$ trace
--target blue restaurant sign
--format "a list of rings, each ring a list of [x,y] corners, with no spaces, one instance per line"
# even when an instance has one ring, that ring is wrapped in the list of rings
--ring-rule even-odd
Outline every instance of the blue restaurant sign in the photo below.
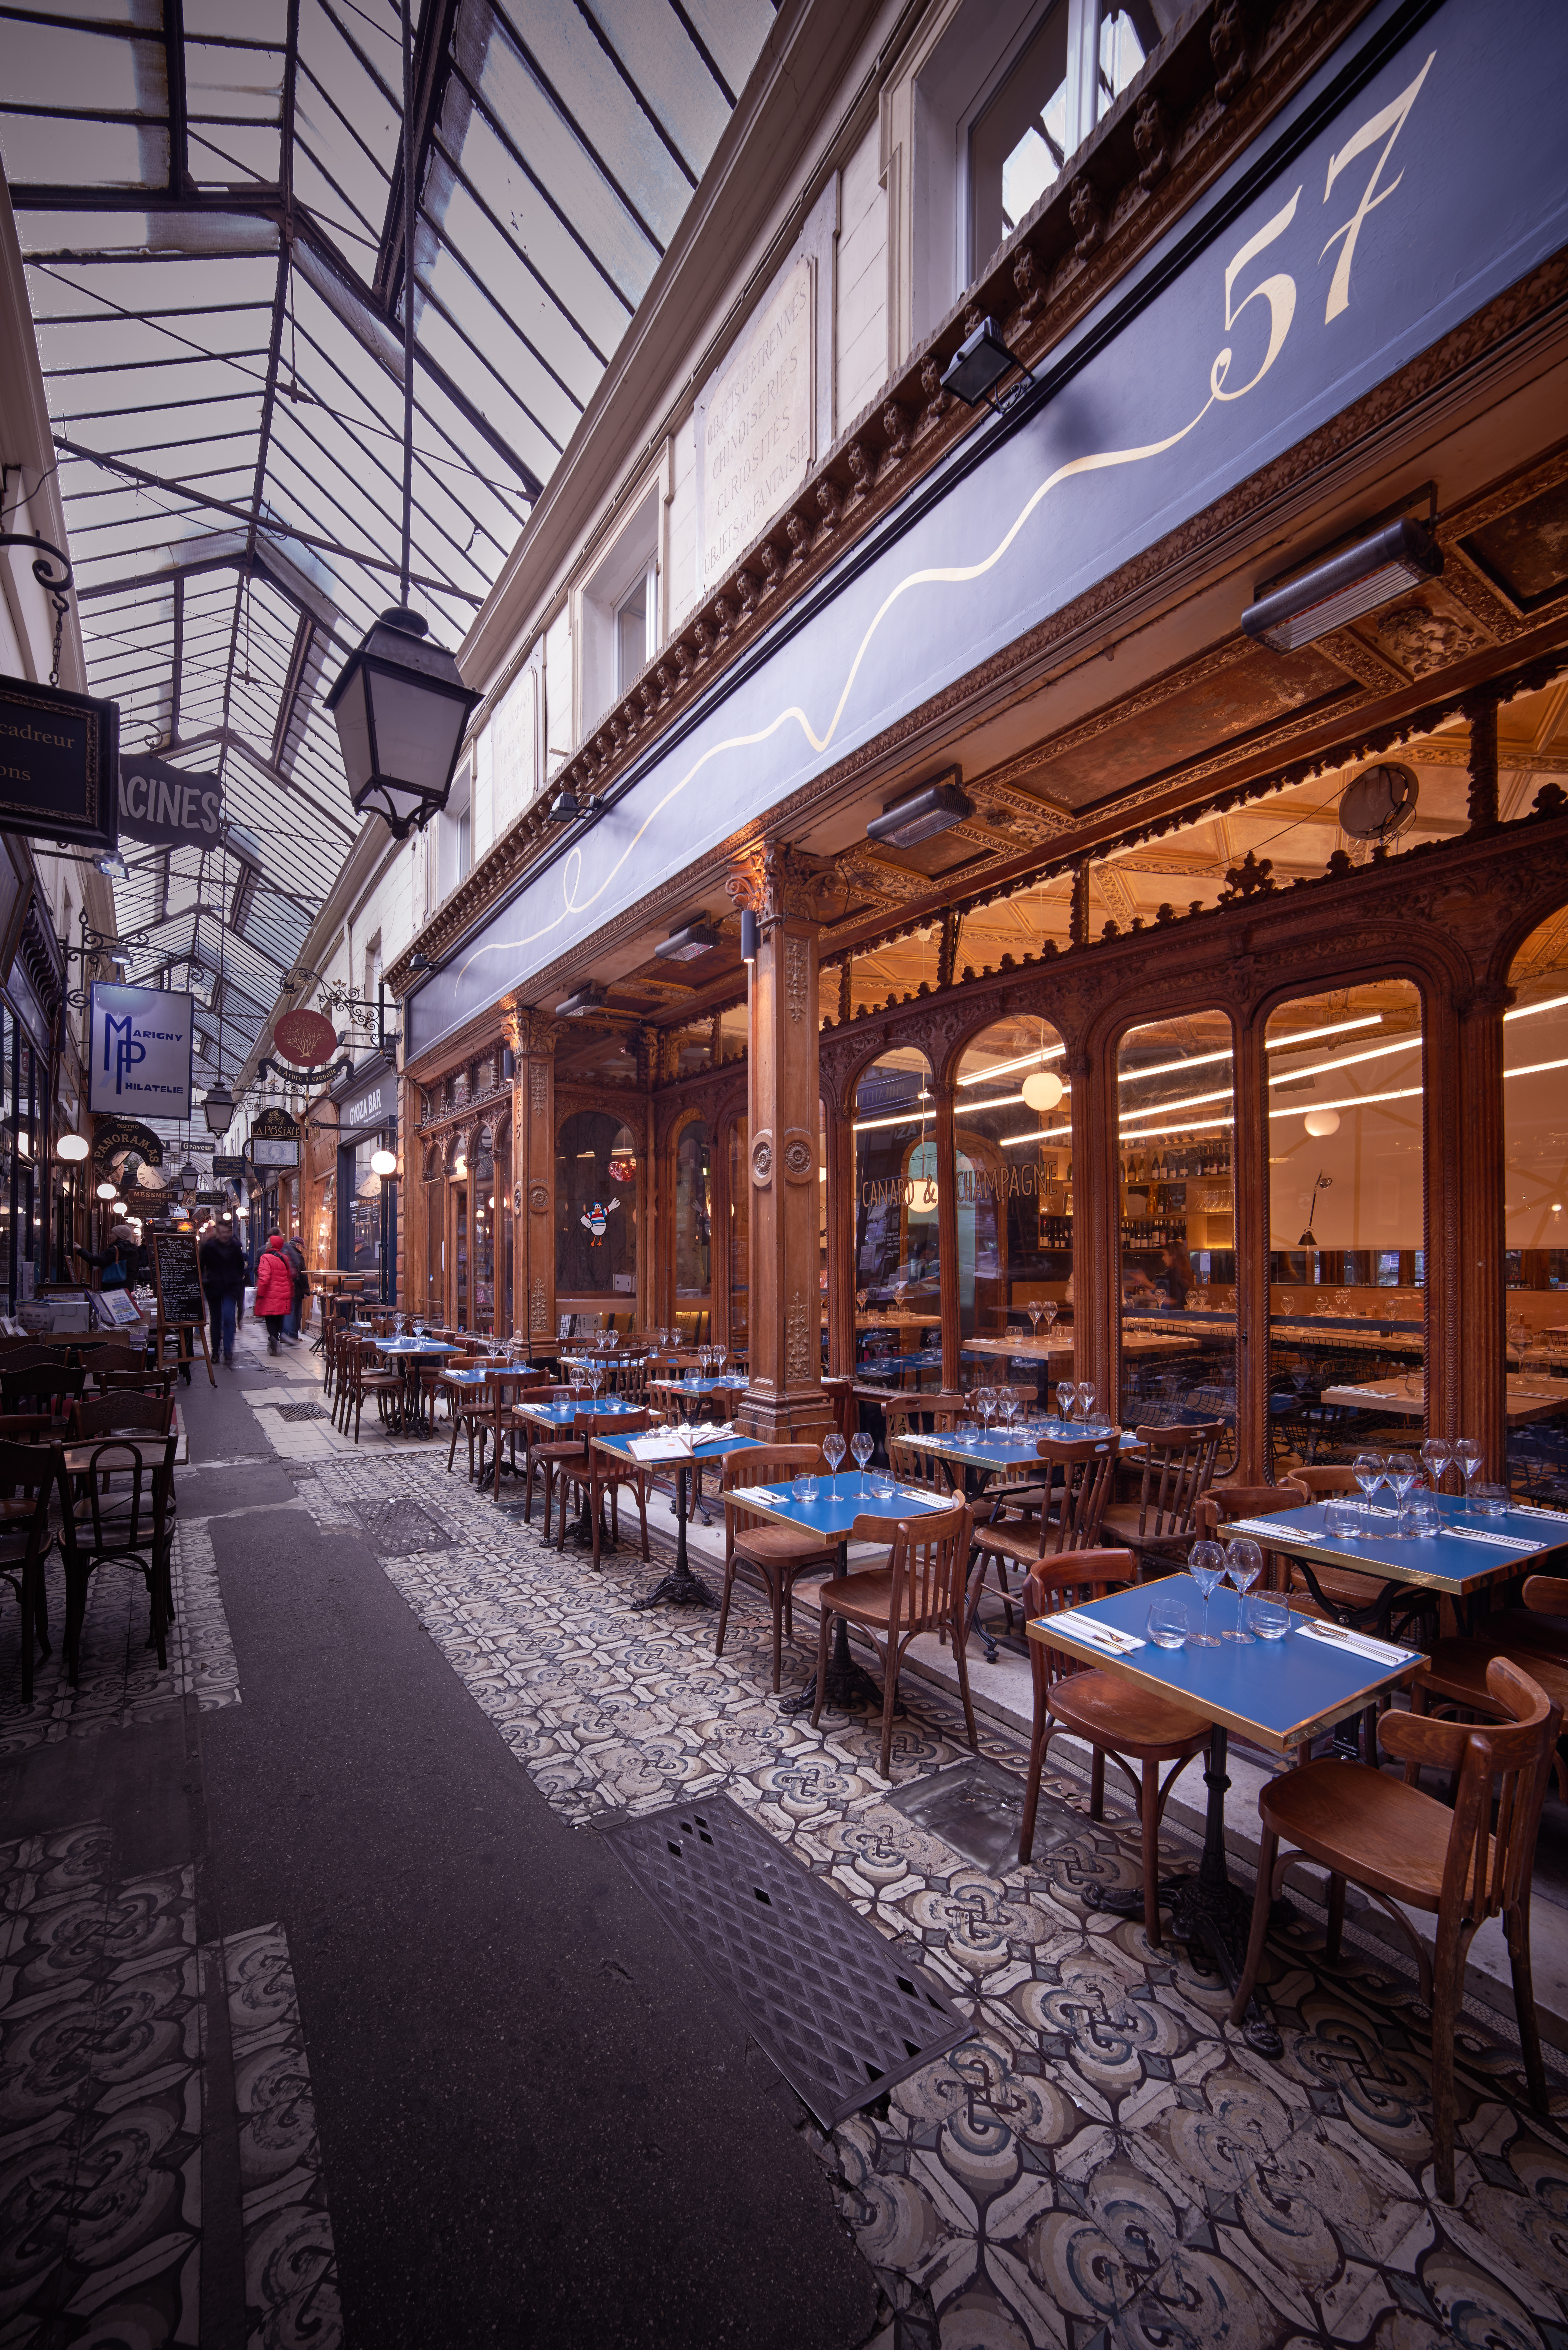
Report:
[[[561,847],[411,999],[409,1049],[420,1055],[717,846],[1178,528],[1397,372],[1554,253],[1568,231],[1563,129],[1568,97],[1568,0],[1444,0],[1437,5],[1390,1],[1374,9],[1287,109],[1037,369],[1038,388],[1002,421],[981,427],[671,733],[589,833]]]

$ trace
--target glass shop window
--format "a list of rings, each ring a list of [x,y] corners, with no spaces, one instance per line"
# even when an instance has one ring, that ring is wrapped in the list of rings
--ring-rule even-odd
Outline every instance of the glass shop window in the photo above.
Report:
[[[1073,1183],[1072,1094],[1061,1071],[1064,1048],[1057,1031],[1039,1018],[1021,1015],[994,1024],[971,1041],[963,1053],[955,1084],[961,1328],[963,1344],[980,1343],[979,1368],[1006,1336],[1061,1344],[1061,1356],[1051,1362],[1052,1373],[1071,1376]]]
[[[445,1189],[439,1157],[427,1170],[425,1185],[426,1237],[424,1291],[422,1301],[417,1297],[411,1301],[412,1309],[437,1325],[444,1316],[446,1239]]]
[[[940,1374],[940,1268],[938,1220],[939,1172],[929,1065],[919,1050],[901,1048],[883,1056],[861,1075],[857,1090],[854,1126],[856,1148],[855,1255],[857,1369],[861,1375],[903,1385]]]
[[[675,1284],[677,1298],[686,1305],[709,1299],[711,1276],[711,1166],[709,1130],[705,1121],[695,1118],[682,1128],[677,1140],[675,1161]]]
[[[337,1255],[335,1220],[335,1178],[329,1174],[323,1183],[312,1241],[314,1264],[317,1270],[336,1268]]]
[[[1236,1201],[1233,1159],[1234,1108],[1231,1025],[1228,1015],[1214,1010],[1137,1026],[1123,1036],[1118,1052],[1118,1156],[1121,1315],[1121,1416],[1125,1426],[1223,1421],[1231,1435],[1220,1461],[1231,1453],[1237,1420]]]
[[[495,1140],[491,1190],[495,1280],[493,1328],[496,1336],[511,1336],[513,1326],[514,1221],[512,1211],[511,1182],[511,1128],[506,1126]]]
[[[354,1191],[350,1208],[350,1264],[355,1273],[379,1274],[381,1254],[382,1181],[370,1166],[371,1154],[380,1145],[379,1137],[358,1144],[355,1150],[353,1173]]]
[[[1568,911],[1565,907],[1539,926],[1516,954],[1510,976],[1517,1002],[1503,1014],[1503,1084],[1509,1481],[1517,1494],[1568,1508]]]
[[[618,1301],[607,1311],[633,1310],[635,1304],[639,1172],[638,1145],[631,1131],[614,1112],[581,1111],[566,1117],[558,1129],[556,1151],[556,1289],[563,1297],[588,1296]]]
[[[472,1203],[472,1227],[471,1246],[472,1274],[473,1326],[479,1331],[493,1332],[495,1299],[495,1175],[493,1153],[487,1139],[482,1139],[472,1171],[470,1189]]]
[[[1426,1411],[1424,1084],[1421,1001],[1412,983],[1394,980],[1325,991],[1292,1000],[1271,1014],[1266,1030],[1270,1222],[1270,1430],[1273,1469],[1282,1476],[1293,1464],[1344,1465],[1362,1448],[1419,1451]]]

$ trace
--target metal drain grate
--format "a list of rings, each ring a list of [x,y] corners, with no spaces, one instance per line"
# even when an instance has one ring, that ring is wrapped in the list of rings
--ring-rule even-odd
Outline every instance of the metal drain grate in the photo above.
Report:
[[[296,1422],[324,1419],[329,1417],[325,1407],[316,1400],[281,1404],[275,1407],[281,1419]]]
[[[618,1823],[601,1831],[627,1869],[711,1981],[735,2002],[745,2024],[823,2126],[829,2128],[966,2037],[970,2025],[903,1952],[864,1921],[839,1894],[800,1866],[729,1799],[720,1796]]]
[[[355,1506],[369,1543],[382,1555],[396,1556],[452,1547],[456,1538],[432,1515],[416,1503],[404,1501],[358,1503]]]

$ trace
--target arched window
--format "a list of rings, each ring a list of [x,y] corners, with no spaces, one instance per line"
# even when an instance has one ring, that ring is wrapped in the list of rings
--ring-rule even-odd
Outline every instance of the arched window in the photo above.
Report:
[[[556,1291],[559,1298],[579,1297],[622,1301],[608,1311],[635,1308],[639,1171],[637,1138],[616,1113],[594,1110],[572,1113],[558,1127],[556,1150]]]
[[[1064,1046],[1057,1032],[1039,1017],[1020,1015],[996,1023],[972,1040],[963,1053],[954,1087],[961,1330],[964,1339],[997,1340],[1007,1327],[1022,1334],[1071,1317],[1073,1180],[1072,1100],[1063,1071]]]
[[[677,1308],[690,1311],[706,1306],[710,1296],[711,1261],[711,1155],[709,1127],[700,1117],[685,1122],[678,1135],[675,1155],[674,1252]]]
[[[938,1160],[929,1064],[918,1049],[900,1048],[884,1055],[863,1073],[857,1084],[854,1124],[856,1146],[856,1318],[857,1363],[872,1375],[881,1371],[896,1381],[940,1345],[941,1274],[938,1218]]]
[[[1509,975],[1518,1000],[1504,1014],[1504,1230],[1507,1324],[1509,1481],[1517,1493],[1559,1503],[1568,1497],[1568,1408],[1552,1410],[1552,1388],[1568,1374],[1568,907],[1538,926],[1516,954]],[[1485,1473],[1501,1479],[1501,1469],[1489,1461]]]

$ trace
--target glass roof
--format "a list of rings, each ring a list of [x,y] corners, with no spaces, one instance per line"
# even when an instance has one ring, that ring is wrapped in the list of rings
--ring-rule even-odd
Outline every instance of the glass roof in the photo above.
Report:
[[[403,288],[401,18],[388,0],[80,0],[68,15],[31,0],[0,4],[0,148],[26,268],[77,576],[89,690],[120,703],[122,745],[223,777],[229,831],[220,852],[124,849],[130,879],[115,887],[121,933],[146,932],[132,975],[194,988],[217,1024],[213,974],[223,962],[223,1073],[243,1063],[357,830],[321,688],[400,587]],[[414,0],[415,394],[411,599],[441,642],[459,643],[584,411],[705,169],[774,17],[769,0]]]

